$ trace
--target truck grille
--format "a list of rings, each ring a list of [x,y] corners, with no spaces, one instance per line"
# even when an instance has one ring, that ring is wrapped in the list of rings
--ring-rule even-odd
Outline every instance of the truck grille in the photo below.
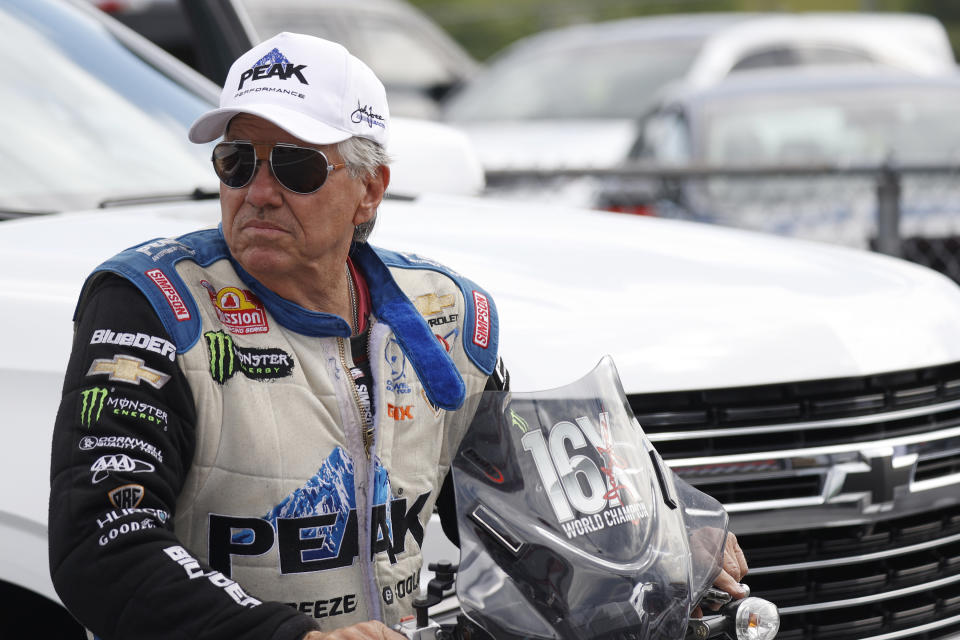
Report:
[[[724,389],[631,395],[629,403],[648,436],[678,475],[723,502],[752,569],[747,580],[756,595],[770,599],[782,610],[782,639],[871,638],[875,640],[945,638],[960,634],[960,363],[863,377]]]

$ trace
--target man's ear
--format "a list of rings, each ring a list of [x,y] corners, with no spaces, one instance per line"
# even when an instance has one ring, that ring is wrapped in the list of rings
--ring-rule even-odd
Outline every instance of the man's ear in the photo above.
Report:
[[[373,218],[384,196],[385,191],[390,182],[390,168],[385,165],[380,165],[374,174],[364,177],[365,191],[358,206],[354,221],[354,226],[366,222]]]

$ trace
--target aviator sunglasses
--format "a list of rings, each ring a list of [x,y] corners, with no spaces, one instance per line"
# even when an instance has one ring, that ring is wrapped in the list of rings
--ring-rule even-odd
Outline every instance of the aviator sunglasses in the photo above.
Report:
[[[345,163],[331,164],[325,154],[318,150],[285,143],[254,143],[250,141],[239,140],[218,143],[213,149],[212,158],[214,169],[219,179],[227,186],[233,188],[240,188],[249,184],[255,175],[260,161],[269,159],[269,167],[276,180],[285,188],[297,194],[309,194],[317,191],[323,186],[330,172],[345,167]]]

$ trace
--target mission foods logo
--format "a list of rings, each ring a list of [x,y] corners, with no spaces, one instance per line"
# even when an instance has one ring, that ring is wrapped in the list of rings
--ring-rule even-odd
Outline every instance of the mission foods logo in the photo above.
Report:
[[[294,365],[292,356],[277,348],[247,348],[236,345],[230,335],[222,331],[209,331],[204,334],[210,355],[210,374],[217,383],[222,384],[239,372],[250,379],[260,381],[271,380],[291,375]]]
[[[222,324],[232,333],[239,335],[258,333],[265,333],[269,331],[266,312],[264,306],[256,296],[249,290],[242,290],[236,287],[226,287],[216,290],[208,281],[204,280],[200,283],[207,291],[219,319]]]

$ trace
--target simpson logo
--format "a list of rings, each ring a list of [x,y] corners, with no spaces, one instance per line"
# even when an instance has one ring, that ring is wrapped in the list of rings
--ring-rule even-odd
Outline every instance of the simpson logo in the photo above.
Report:
[[[145,272],[145,275],[152,280],[164,295],[167,301],[174,313],[177,320],[181,322],[191,319],[189,311],[176,289],[165,275],[160,269],[154,269]]]
[[[220,321],[231,333],[239,335],[268,332],[269,328],[265,308],[256,296],[250,290],[242,290],[236,287],[226,287],[216,290],[208,281],[204,280],[200,283],[207,291]]]
[[[488,348],[489,344],[490,324],[490,311],[489,302],[486,296],[475,290],[472,292],[475,305],[475,318],[473,339],[473,343],[483,348]]]

